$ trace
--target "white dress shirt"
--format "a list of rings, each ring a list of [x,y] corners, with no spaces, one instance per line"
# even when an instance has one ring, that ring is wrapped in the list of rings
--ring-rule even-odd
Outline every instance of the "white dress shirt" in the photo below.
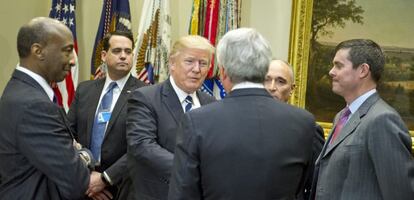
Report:
[[[182,108],[185,113],[185,107],[187,104],[185,101],[185,100],[187,96],[191,96],[193,101],[192,105],[191,110],[198,108],[201,106],[200,102],[196,94],[196,91],[190,94],[188,94],[179,88],[176,84],[172,76],[170,76],[170,81],[173,88],[178,97],[182,107]]]

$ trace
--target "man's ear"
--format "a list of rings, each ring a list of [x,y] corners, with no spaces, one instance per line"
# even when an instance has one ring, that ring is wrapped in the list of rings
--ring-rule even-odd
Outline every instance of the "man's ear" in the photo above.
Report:
[[[370,72],[370,66],[368,64],[364,63],[360,65],[361,70],[360,73],[360,78],[364,78],[368,76],[369,76]]]
[[[171,75],[171,71],[174,70],[175,70],[176,61],[176,57],[172,57],[170,56],[168,60],[168,68]]]
[[[38,58],[39,60],[43,61],[45,58],[43,47],[42,45],[38,43],[34,43],[33,45],[32,43],[31,50],[31,54]]]
[[[106,60],[107,52],[103,50],[102,52],[101,50],[101,59],[105,64]]]
[[[294,89],[296,88],[296,84],[294,82],[291,86],[291,90],[290,93],[292,94]]]
[[[219,66],[219,73],[220,77],[222,80],[222,81],[226,79],[227,79],[227,75],[225,70],[220,64]]]

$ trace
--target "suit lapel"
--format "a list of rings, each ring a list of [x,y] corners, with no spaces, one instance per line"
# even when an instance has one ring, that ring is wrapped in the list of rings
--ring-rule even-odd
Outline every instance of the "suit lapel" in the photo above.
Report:
[[[342,129],[338,137],[338,138],[335,139],[332,144],[329,144],[332,136],[332,133],[330,136],[328,141],[327,142],[327,149],[325,153],[324,152],[324,156],[326,155],[342,142],[347,136],[353,133],[353,132],[360,123],[361,120],[358,111],[356,111],[351,117]]]
[[[324,158],[327,155],[347,137],[352,134],[361,122],[361,120],[366,114],[374,103],[378,101],[379,97],[380,96],[376,93],[375,93],[369,97],[358,109],[356,112],[351,115],[351,117],[345,125],[341,131],[337,139],[331,144],[328,144],[331,142],[329,142],[332,136],[332,134],[334,130],[332,129],[329,137],[325,145],[324,149],[322,150],[323,154],[322,154]],[[324,153],[323,151],[326,147],[326,150]],[[335,124],[334,128],[336,125],[337,120],[336,120]]]
[[[205,99],[204,96],[200,94],[200,91],[196,91],[197,98],[198,98],[201,105],[205,105],[205,104],[209,103],[206,97]]]
[[[87,121],[87,126],[86,143],[89,149],[90,140],[91,140],[93,124],[94,124],[95,115],[99,101],[104,85],[105,81],[105,79],[98,79],[93,85],[92,83],[92,88],[90,89],[90,93],[89,97],[87,104],[88,104],[87,109],[87,116],[88,114]]]
[[[13,77],[30,85],[40,91],[42,91],[43,96],[49,100],[50,102],[50,100],[46,92],[38,82],[28,75],[23,72],[19,71],[20,70],[15,70],[11,77]],[[68,131],[71,138],[72,139],[74,139],[75,138],[71,128],[70,127],[66,114],[65,110],[61,107],[59,107],[56,104],[55,106],[59,108],[58,109],[59,114],[62,122]]]
[[[106,137],[111,129],[113,125],[117,119],[120,113],[120,112],[127,102],[128,98],[127,98],[130,93],[131,93],[131,89],[135,86],[134,85],[135,78],[130,75],[130,76],[127,81],[115,105],[111,114],[111,117],[108,123],[108,127],[107,125],[104,141]]]
[[[184,114],[181,104],[179,101],[178,97],[173,88],[170,82],[170,79],[167,79],[166,81],[162,83],[161,94],[162,92],[162,100],[163,104],[165,104],[167,108],[168,109],[175,120],[177,124],[179,123],[181,118]]]
[[[21,71],[15,69],[13,74],[12,76],[17,79],[23,82],[32,86],[43,93],[45,98],[49,99],[50,100],[46,92],[38,82],[27,74]]]

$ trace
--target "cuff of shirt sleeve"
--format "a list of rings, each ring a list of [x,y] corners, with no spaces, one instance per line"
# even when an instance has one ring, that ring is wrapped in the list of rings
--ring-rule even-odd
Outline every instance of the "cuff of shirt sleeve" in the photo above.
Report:
[[[106,172],[105,170],[102,174],[102,177],[107,184],[112,186],[113,184],[112,180],[111,179],[107,173]]]

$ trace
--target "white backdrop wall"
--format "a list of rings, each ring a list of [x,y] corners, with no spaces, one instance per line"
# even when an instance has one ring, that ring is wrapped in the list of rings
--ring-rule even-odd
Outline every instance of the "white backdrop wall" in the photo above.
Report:
[[[273,57],[286,60],[288,55],[291,9],[291,0],[242,0],[242,16],[241,27],[254,27],[264,35],[271,44],[273,53]],[[18,61],[18,57],[16,47],[16,38],[19,27],[34,17],[39,16],[48,16],[51,4],[51,0],[15,0],[11,1],[3,0],[0,3],[0,27],[2,27],[0,33],[0,59],[1,63],[0,72],[0,94],[2,94],[5,86],[9,79]],[[103,0],[77,0],[76,20],[80,67],[79,72],[79,81],[89,80],[90,65],[90,61],[101,12]],[[179,37],[187,34],[190,15],[192,4],[192,0],[170,0],[172,25],[171,32],[173,42]],[[143,0],[129,0],[132,19],[132,29],[136,37],[140,15],[143,4]]]

